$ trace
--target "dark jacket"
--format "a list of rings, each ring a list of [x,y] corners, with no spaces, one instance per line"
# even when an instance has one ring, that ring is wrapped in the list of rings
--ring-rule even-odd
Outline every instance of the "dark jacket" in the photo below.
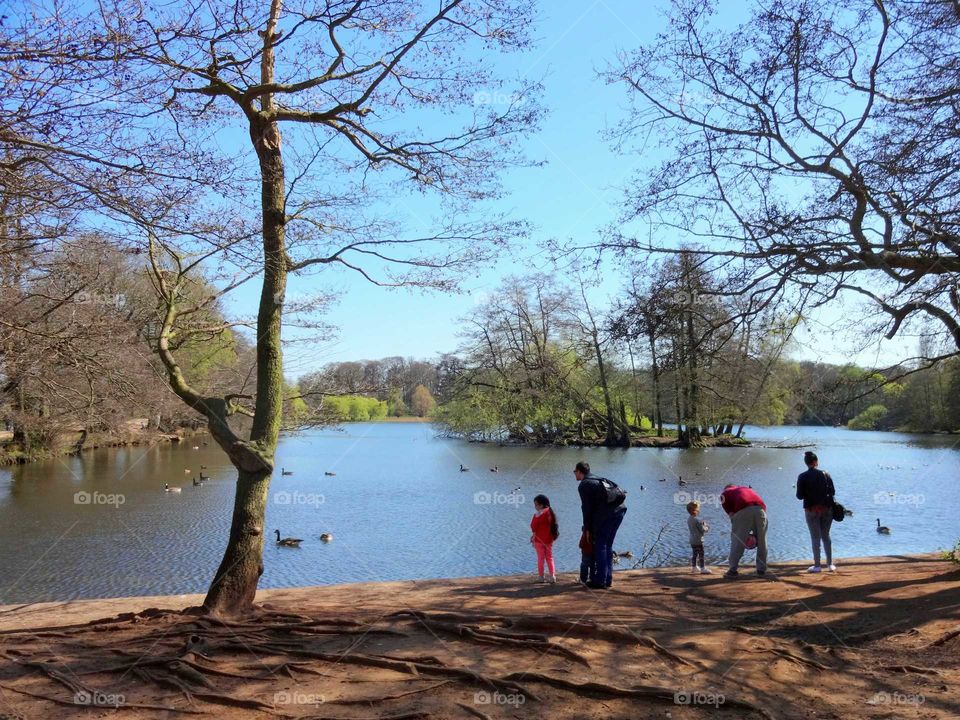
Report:
[[[833,481],[829,474],[817,468],[811,468],[798,476],[796,488],[796,497],[803,501],[804,510],[816,507],[830,507],[833,503],[835,492]]]
[[[595,532],[599,522],[612,514],[612,510],[608,504],[606,490],[597,478],[591,475],[586,477],[578,483],[578,487],[581,503],[583,523],[582,530]]]

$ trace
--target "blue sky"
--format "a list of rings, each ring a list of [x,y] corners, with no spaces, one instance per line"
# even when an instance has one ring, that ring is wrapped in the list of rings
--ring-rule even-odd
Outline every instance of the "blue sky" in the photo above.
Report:
[[[323,288],[340,291],[341,297],[326,319],[339,329],[337,338],[318,344],[293,344],[285,349],[286,373],[291,379],[333,360],[370,359],[394,355],[430,358],[457,348],[458,320],[508,275],[550,269],[538,243],[548,237],[589,242],[595,239],[599,230],[615,219],[621,189],[636,168],[637,158],[617,155],[601,133],[620,119],[627,100],[621,87],[607,85],[596,74],[622,50],[650,41],[663,26],[662,1],[628,0],[543,0],[535,34],[540,40],[528,54],[510,57],[510,73],[542,80],[545,88],[541,101],[548,112],[540,131],[525,144],[529,157],[546,162],[542,167],[513,170],[504,178],[509,194],[499,205],[533,224],[533,235],[494,266],[464,280],[462,295],[446,295],[377,288],[354,274],[322,275]],[[816,325],[799,333],[796,357],[842,362],[852,359],[868,364],[879,362],[875,351],[854,356],[846,336],[831,337],[830,330],[841,323],[842,308],[835,308],[818,316]],[[256,307],[257,288],[251,285],[230,300],[230,307],[246,314]],[[612,267],[595,293],[598,304],[615,295],[621,281]],[[423,200],[397,199],[391,210],[418,222]],[[317,277],[291,280],[287,297],[314,292],[320,281]],[[725,3],[723,21],[735,24],[741,19],[729,10],[743,11],[745,3]],[[880,358],[903,354],[903,345],[886,350]],[[287,329],[285,337],[296,338],[296,330]]]

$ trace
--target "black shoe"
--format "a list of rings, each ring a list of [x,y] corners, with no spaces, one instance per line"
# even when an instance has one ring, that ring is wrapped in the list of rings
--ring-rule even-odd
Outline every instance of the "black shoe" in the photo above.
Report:
[[[729,570],[724,573],[723,577],[728,578],[732,578],[739,577],[739,572],[736,570]]]
[[[758,570],[756,574],[761,577],[765,576],[766,575],[766,571],[764,571]]]
[[[590,582],[586,583],[586,587],[592,589],[607,589],[609,586],[597,583]]]

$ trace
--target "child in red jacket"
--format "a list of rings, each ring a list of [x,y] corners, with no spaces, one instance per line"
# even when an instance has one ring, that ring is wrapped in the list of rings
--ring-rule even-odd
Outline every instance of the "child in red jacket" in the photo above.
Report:
[[[538,582],[556,583],[555,567],[552,548],[554,542],[559,534],[558,524],[548,498],[541,494],[534,497],[534,506],[536,511],[531,521],[532,535],[530,541],[534,546],[537,553],[539,578]],[[545,562],[549,573],[546,580],[544,574],[544,566]]]

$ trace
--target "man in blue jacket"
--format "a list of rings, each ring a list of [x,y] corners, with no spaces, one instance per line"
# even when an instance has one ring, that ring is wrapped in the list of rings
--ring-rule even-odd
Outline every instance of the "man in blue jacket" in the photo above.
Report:
[[[581,460],[575,467],[574,474],[578,482],[578,492],[580,496],[583,522],[582,531],[593,547],[591,580],[586,586],[595,589],[608,589],[612,583],[613,543],[626,511],[624,504],[611,505],[608,501],[608,493],[600,479],[591,475],[589,464]]]

